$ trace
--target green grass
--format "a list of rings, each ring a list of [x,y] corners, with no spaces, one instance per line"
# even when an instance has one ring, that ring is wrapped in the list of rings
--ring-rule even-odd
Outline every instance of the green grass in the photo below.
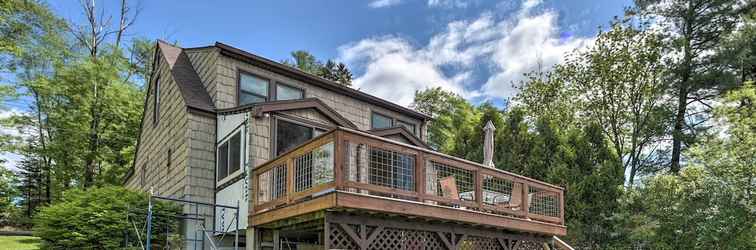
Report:
[[[0,248],[4,249],[13,250],[30,250],[39,249],[40,242],[39,238],[35,237],[27,236],[0,236]]]

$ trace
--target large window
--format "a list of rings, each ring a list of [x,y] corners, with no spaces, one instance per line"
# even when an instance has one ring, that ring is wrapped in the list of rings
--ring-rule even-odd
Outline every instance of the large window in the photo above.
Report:
[[[221,180],[226,177],[231,175],[237,171],[240,170],[242,162],[242,155],[241,151],[242,141],[242,133],[238,131],[228,139],[219,145],[217,151],[218,154],[217,159],[218,163],[217,172],[217,179]]]
[[[269,81],[255,76],[247,73],[240,72],[239,77],[239,105],[243,105],[253,103],[264,102],[268,100],[269,86]]]
[[[304,96],[304,91],[301,89],[289,86],[284,84],[278,83],[276,85],[276,100],[287,100],[302,99]]]
[[[276,141],[276,156],[281,154],[307,141],[324,132],[323,130],[297,123],[296,123],[281,119],[276,119],[276,136],[275,134]]]
[[[388,128],[393,127],[393,119],[390,117],[373,112],[371,116],[371,128],[373,129]]]

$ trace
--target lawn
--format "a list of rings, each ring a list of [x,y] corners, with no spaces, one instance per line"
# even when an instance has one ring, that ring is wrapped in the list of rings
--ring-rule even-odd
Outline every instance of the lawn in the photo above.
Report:
[[[28,236],[0,236],[0,245],[2,249],[17,250],[22,250],[39,249],[40,242],[39,238]]]

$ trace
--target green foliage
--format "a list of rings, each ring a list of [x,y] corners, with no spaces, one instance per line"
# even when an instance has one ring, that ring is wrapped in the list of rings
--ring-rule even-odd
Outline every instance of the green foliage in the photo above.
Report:
[[[35,219],[34,234],[42,240],[45,249],[73,248],[102,249],[112,249],[123,246],[126,238],[131,239],[130,246],[138,245],[135,227],[139,229],[140,238],[144,239],[145,235],[144,226],[146,219],[149,195],[145,193],[135,192],[119,187],[104,187],[85,190],[78,189],[67,191],[58,203],[42,209]],[[159,245],[165,245],[165,231],[178,232],[178,222],[171,216],[177,216],[181,211],[180,206],[170,203],[153,201],[153,242]]]
[[[291,53],[292,59],[286,59],[281,61],[281,63],[300,70],[347,86],[351,86],[351,83],[353,75],[344,63],[337,63],[331,60],[327,60],[324,64],[313,55],[306,51],[300,50]]]
[[[538,130],[549,128],[540,124],[549,120],[565,125],[579,126],[583,124],[599,124],[602,132],[609,140],[610,146],[624,161],[624,167],[630,171],[628,182],[632,185],[636,174],[647,169],[652,169],[656,163],[653,148],[658,145],[657,141],[666,135],[667,117],[672,116],[667,108],[664,95],[668,86],[663,79],[664,73],[662,58],[662,48],[658,36],[652,32],[644,31],[631,25],[630,19],[615,21],[609,31],[600,33],[594,45],[568,56],[566,61],[547,73],[533,72],[520,86],[522,91],[516,98],[536,121]],[[548,136],[550,131],[541,131]]]
[[[525,109],[517,107],[505,112],[487,103],[476,107],[455,94],[436,88],[418,92],[412,107],[435,118],[428,128],[428,142],[442,152],[478,162],[482,161],[484,126],[489,119],[496,126],[494,164],[498,168],[537,179],[548,181],[566,188],[566,219],[568,224],[569,242],[573,244],[605,246],[603,240],[609,237],[613,229],[612,216],[619,206],[618,201],[622,194],[623,170],[621,162],[607,142],[599,125],[591,124],[582,128],[574,126],[565,126],[553,116],[538,116],[532,126],[528,125]]]

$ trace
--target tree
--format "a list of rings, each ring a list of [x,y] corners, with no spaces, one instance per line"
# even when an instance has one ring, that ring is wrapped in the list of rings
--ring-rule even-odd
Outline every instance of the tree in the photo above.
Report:
[[[579,52],[557,67],[555,75],[564,78],[563,82],[569,82],[567,88],[572,88],[572,93],[577,93],[577,102],[582,102],[581,109],[583,118],[600,124],[615,151],[624,159],[624,167],[629,171],[628,184],[632,185],[638,172],[655,165],[656,161],[649,161],[656,152],[648,149],[659,145],[666,133],[664,119],[667,115],[664,94],[668,86],[663,78],[664,68],[660,41],[654,33],[637,29],[629,24],[630,19],[615,21],[609,31],[600,33],[594,45],[584,52]]]
[[[708,118],[700,112],[688,113],[689,105],[695,103],[706,108],[711,107],[706,101],[716,96],[716,92],[727,88],[730,82],[722,81],[723,75],[717,64],[710,63],[713,55],[708,52],[717,48],[722,39],[733,30],[737,22],[738,0],[637,0],[636,3],[643,12],[664,18],[659,21],[665,30],[667,38],[668,46],[676,54],[678,59],[671,59],[671,63],[674,88],[671,94],[675,97],[674,105],[675,113],[672,134],[672,147],[670,171],[675,173],[680,170],[681,154],[685,145],[691,144],[695,138],[697,126],[703,123]]]
[[[43,209],[35,219],[34,232],[35,236],[40,237],[44,247],[50,249],[73,248],[96,249],[113,249],[123,247],[139,246],[137,239],[145,239],[147,231],[143,229],[146,222],[149,194],[131,191],[121,187],[103,187],[86,190],[80,189],[70,190],[65,194],[60,202]],[[168,248],[166,241],[166,232],[178,232],[178,222],[174,217],[180,215],[181,207],[175,204],[161,201],[153,201],[152,243]],[[127,238],[130,242],[124,243]],[[137,228],[143,230],[133,231]]]
[[[291,53],[292,59],[286,59],[281,61],[282,64],[299,69],[300,70],[341,84],[347,86],[351,86],[352,74],[345,64],[336,62],[332,60],[327,60],[325,64],[320,61],[313,55],[306,51],[299,50]]]
[[[648,247],[662,249],[676,248],[683,249],[752,249],[756,247],[756,204],[753,197],[756,190],[756,157],[756,105],[756,89],[752,83],[746,83],[743,87],[733,90],[722,99],[723,104],[715,109],[715,117],[722,126],[720,130],[703,139],[701,143],[688,149],[690,156],[689,166],[682,170],[678,175],[665,174],[651,177],[638,189],[629,190],[622,212],[618,214],[618,233],[637,239],[642,239]]]
[[[460,96],[437,87],[415,92],[414,100],[411,107],[434,118],[428,127],[428,136],[427,141],[430,146],[438,151],[457,156],[463,157],[466,152],[461,149],[476,129],[483,129],[475,127],[474,123],[478,122],[480,114],[477,111],[474,106]]]

